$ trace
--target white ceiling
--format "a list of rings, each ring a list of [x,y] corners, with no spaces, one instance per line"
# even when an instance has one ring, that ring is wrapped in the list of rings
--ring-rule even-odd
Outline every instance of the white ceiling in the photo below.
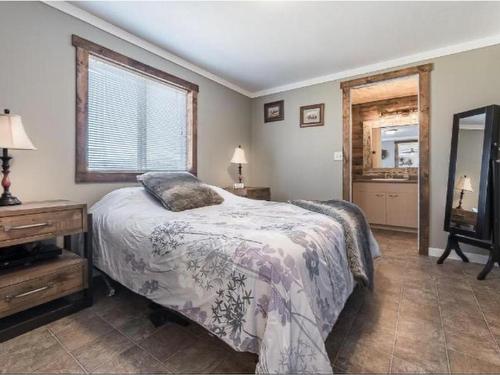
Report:
[[[488,2],[219,2],[77,1],[71,4],[139,37],[235,85],[250,96],[256,96],[293,87],[301,86],[330,78],[344,77],[384,67],[392,60],[393,66],[414,60],[500,42],[500,3]]]

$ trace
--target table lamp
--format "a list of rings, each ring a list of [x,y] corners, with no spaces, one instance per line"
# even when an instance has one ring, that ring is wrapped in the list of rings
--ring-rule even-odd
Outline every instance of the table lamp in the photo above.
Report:
[[[456,209],[462,209],[462,204],[464,193],[465,191],[469,192],[473,192],[472,186],[471,183],[471,179],[465,175],[464,176],[460,176],[460,177],[457,184],[456,189],[461,191],[460,194],[459,204]]]
[[[0,114],[0,146],[3,150],[3,153],[1,157],[3,178],[1,184],[3,188],[3,192],[0,198],[0,206],[8,206],[21,204],[20,200],[13,196],[11,194],[9,189],[11,184],[9,177],[10,169],[10,160],[13,158],[8,155],[8,149],[30,150],[34,150],[36,149],[27,135],[24,129],[20,115],[11,115],[9,110],[5,108],[4,114]]]
[[[244,188],[243,178],[242,173],[242,164],[247,164],[247,161],[244,150],[240,147],[242,146],[240,144],[235,150],[233,156],[231,160],[231,163],[236,164],[238,164],[239,183],[235,184],[234,183],[234,188]]]

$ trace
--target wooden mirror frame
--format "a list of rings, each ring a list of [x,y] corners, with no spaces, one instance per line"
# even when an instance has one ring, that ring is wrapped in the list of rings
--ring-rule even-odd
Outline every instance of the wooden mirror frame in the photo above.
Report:
[[[453,125],[451,145],[447,194],[444,226],[444,230],[450,233],[460,234],[473,238],[488,240],[491,235],[490,226],[490,219],[491,209],[489,203],[491,200],[489,187],[491,183],[489,176],[493,137],[494,122],[498,121],[499,113],[494,106],[487,106],[455,114],[453,118]],[[458,146],[460,123],[461,119],[485,113],[485,124],[481,165],[478,204],[478,209],[475,231],[458,228],[450,225],[452,213],[456,178],[456,166],[458,154]]]
[[[418,105],[419,121],[419,174],[418,178],[419,188],[419,227],[418,240],[419,254],[424,255],[428,255],[429,247],[429,233],[430,219],[429,215],[430,209],[429,196],[430,192],[429,187],[429,166],[430,162],[429,155],[430,146],[429,141],[430,111],[430,73],[433,68],[433,64],[426,64],[373,75],[343,82],[340,84],[343,94],[343,199],[351,201],[351,135],[351,97],[350,92],[352,88],[368,84],[412,75],[418,75],[419,79]]]

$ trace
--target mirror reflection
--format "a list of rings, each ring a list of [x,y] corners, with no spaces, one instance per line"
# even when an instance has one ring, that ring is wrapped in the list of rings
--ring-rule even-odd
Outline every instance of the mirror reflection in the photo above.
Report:
[[[477,115],[463,118],[459,120],[459,127],[457,147],[457,154],[454,191],[451,221],[452,226],[462,229],[469,230],[474,230],[476,225],[479,200],[479,190],[481,169],[485,128],[485,113]]]
[[[398,168],[418,168],[419,162],[419,150],[418,133],[419,129],[418,124],[407,124],[394,126],[390,125],[379,127],[372,127],[371,132],[371,140],[370,155],[372,168],[385,168],[389,169]]]

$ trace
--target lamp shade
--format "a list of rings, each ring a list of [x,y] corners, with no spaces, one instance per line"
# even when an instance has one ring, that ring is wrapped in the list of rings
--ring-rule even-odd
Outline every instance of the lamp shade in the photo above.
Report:
[[[11,149],[17,149],[34,150],[36,149],[27,135],[24,129],[20,115],[13,115],[6,113],[8,114],[0,114],[0,148]]]
[[[473,189],[471,183],[471,179],[468,177],[464,175],[459,178],[456,188],[458,190],[462,190],[470,192],[473,192]]]
[[[231,160],[231,163],[238,164],[247,164],[247,161],[245,153],[243,149],[242,149],[240,145],[239,147],[235,148],[235,150]]]

